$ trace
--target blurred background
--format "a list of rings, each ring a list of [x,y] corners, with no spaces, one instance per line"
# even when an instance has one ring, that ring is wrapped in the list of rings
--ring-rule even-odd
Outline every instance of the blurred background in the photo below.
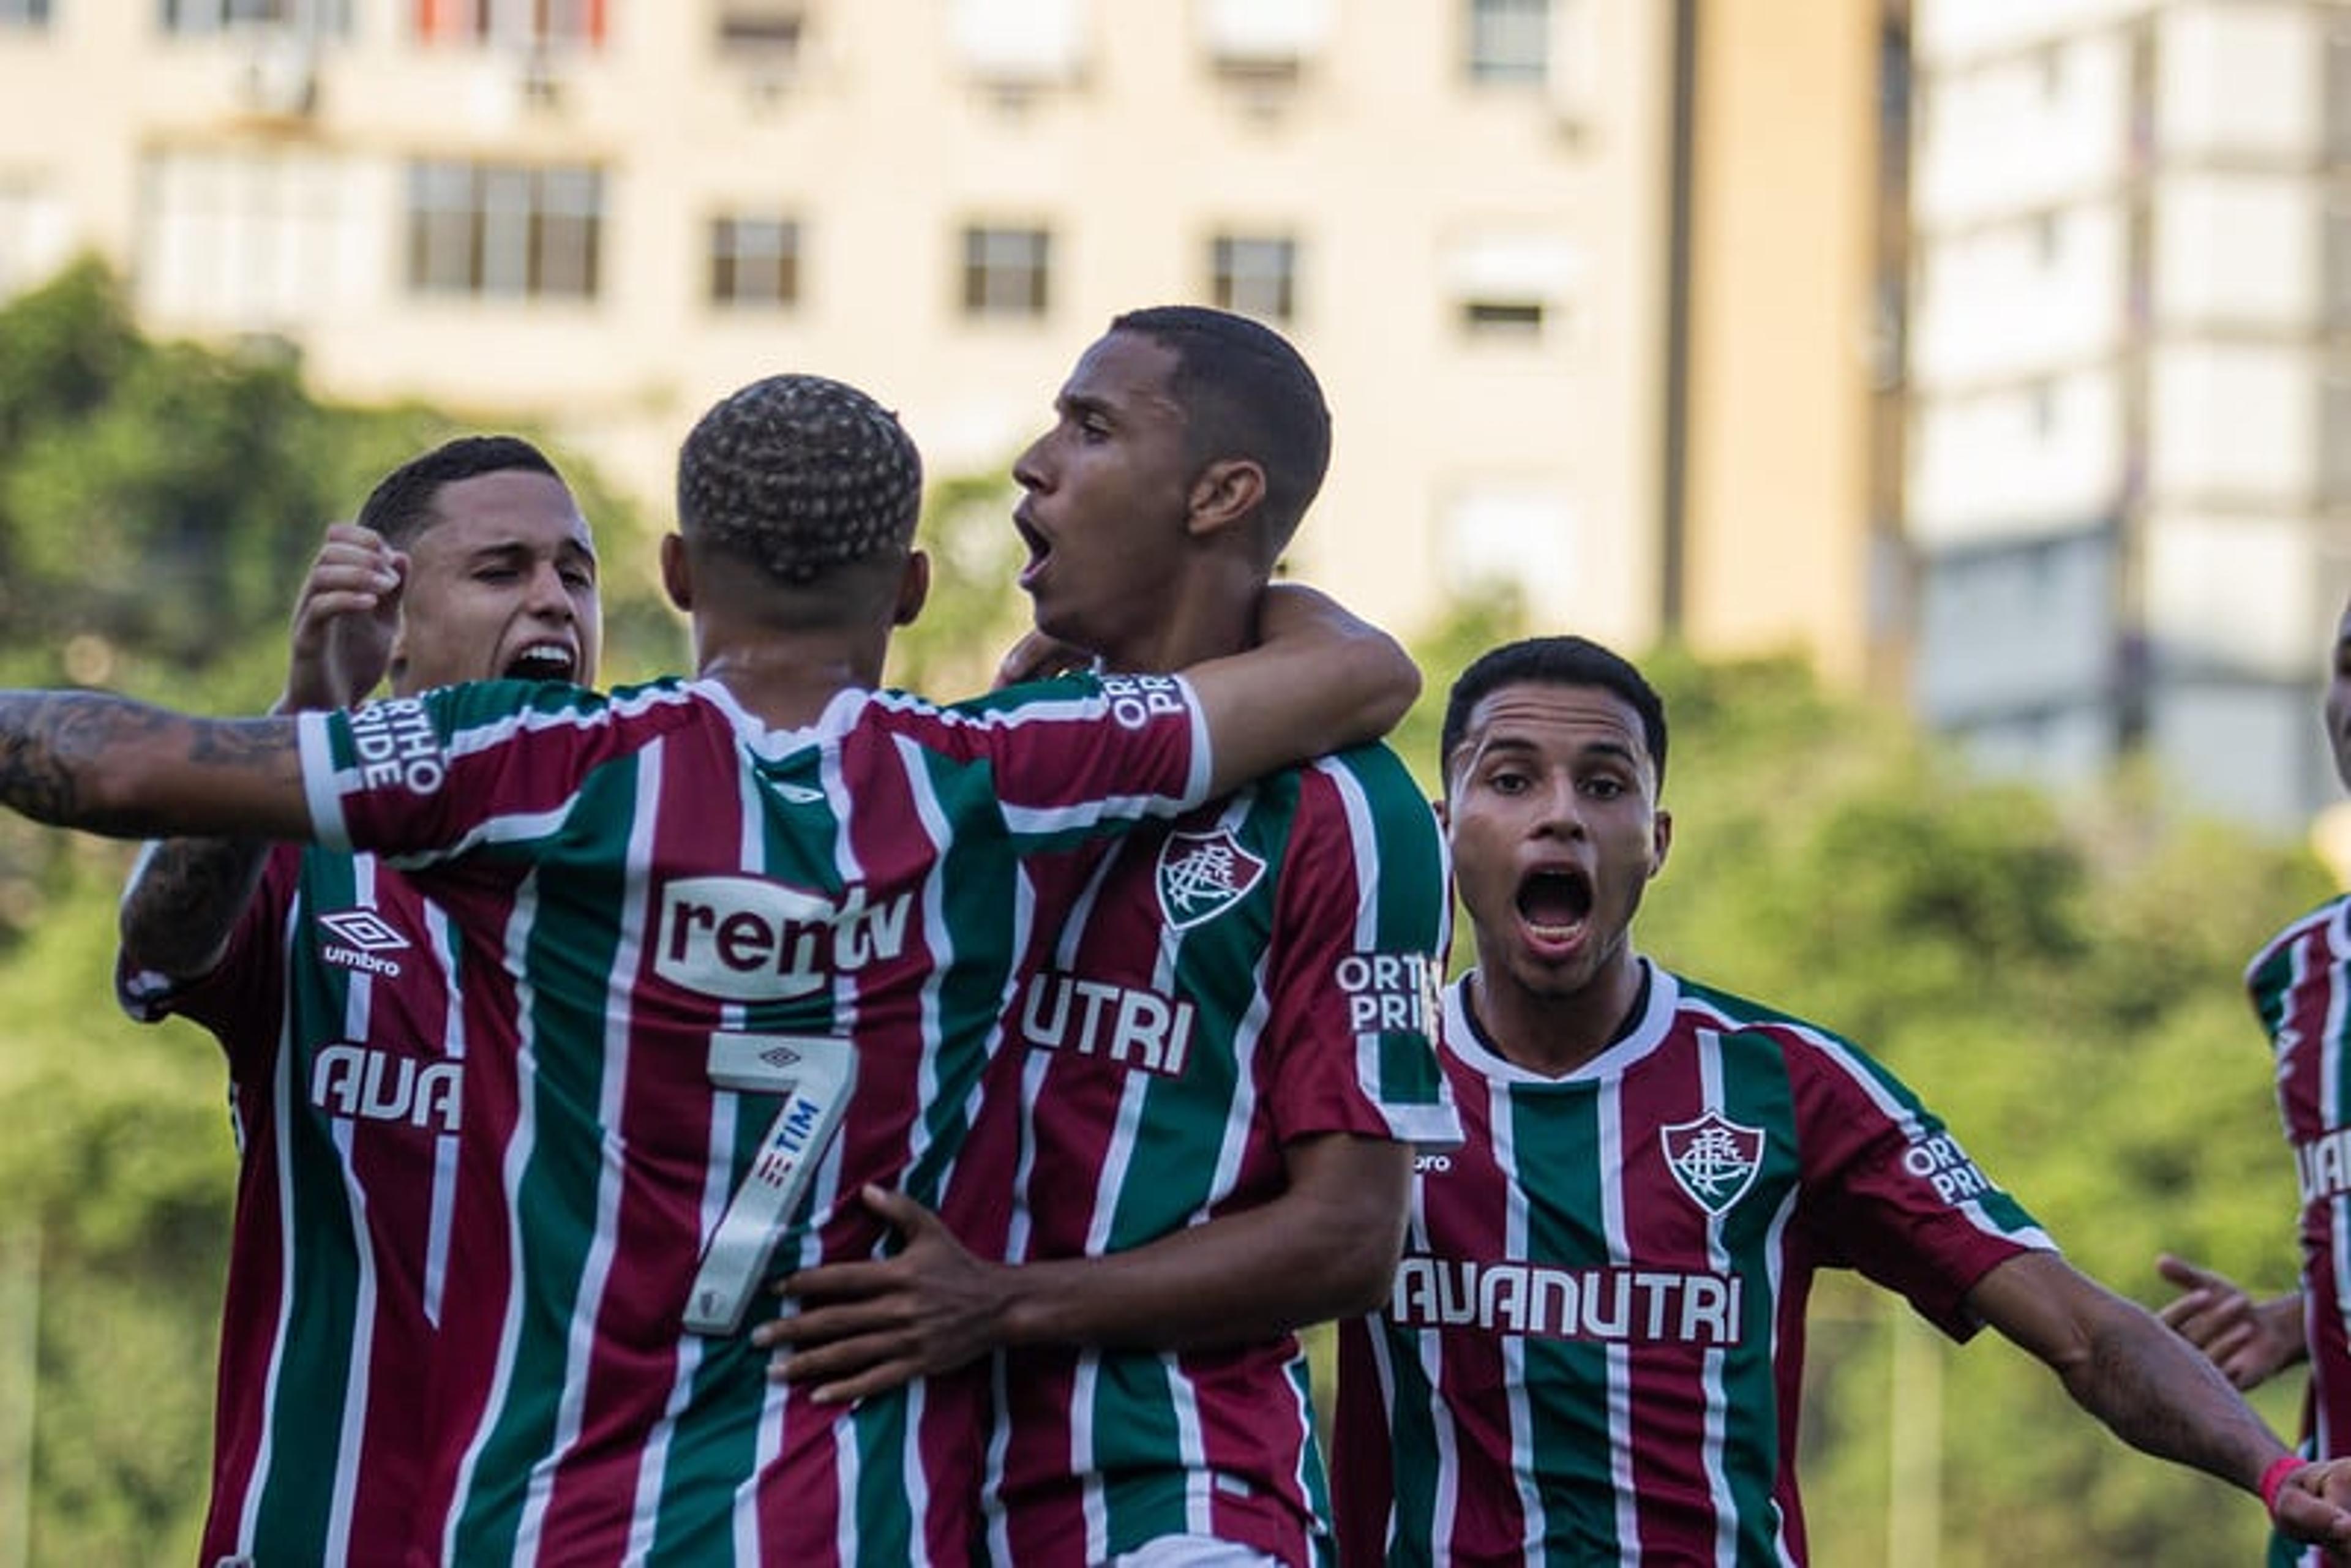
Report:
[[[98,685],[224,712],[262,706],[283,674],[285,615],[316,537],[391,464],[459,429],[523,429],[553,445],[600,531],[617,680],[676,667],[684,639],[649,584],[677,439],[716,396],[782,368],[849,379],[900,410],[928,459],[941,601],[896,653],[892,678],[948,696],[976,689],[1024,619],[1005,474],[1075,356],[1124,308],[1189,299],[1251,313],[1290,335],[1322,375],[1337,419],[1332,475],[1289,565],[1414,642],[1432,692],[1397,742],[1426,779],[1444,683],[1480,646],[1524,630],[1580,630],[1646,660],[1674,705],[1677,856],[1644,917],[1646,946],[1674,966],[1817,1018],[1885,1056],[2089,1269],[2153,1304],[2157,1249],[2184,1249],[2271,1291],[2292,1281],[2294,1182],[2239,969],[2270,931],[2351,878],[2351,831],[2316,711],[2351,573],[2351,6],[2333,0],[0,0],[0,681]],[[202,1507],[221,1256],[234,1176],[218,1058],[199,1030],[133,1029],[107,1003],[122,848],[0,823],[0,1564],[185,1561]],[[1805,1465],[1820,1564],[2251,1561],[2262,1533],[2250,1499],[2126,1453],[2004,1346],[1955,1352],[1883,1297],[1832,1281],[1816,1304]],[[2262,1408],[2290,1433],[2299,1391],[2277,1387]]]

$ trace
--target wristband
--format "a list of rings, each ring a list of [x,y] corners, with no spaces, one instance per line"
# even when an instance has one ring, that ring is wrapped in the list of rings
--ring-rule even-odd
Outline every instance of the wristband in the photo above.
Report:
[[[2258,1491],[2266,1511],[2274,1517],[2278,1494],[2283,1489],[2287,1479],[2310,1462],[2299,1455],[2289,1453],[2275,1459],[2264,1469],[2258,1482]]]

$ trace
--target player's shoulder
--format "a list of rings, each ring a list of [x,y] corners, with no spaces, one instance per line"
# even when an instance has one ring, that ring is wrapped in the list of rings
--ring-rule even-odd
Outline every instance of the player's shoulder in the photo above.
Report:
[[[2335,944],[2339,950],[2351,951],[2351,892],[2329,899],[2288,922],[2263,944],[2247,964],[2247,980],[2257,982],[2262,974],[2287,952],[2317,938],[2325,939],[2331,933],[2344,940]]]
[[[1302,810],[1359,821],[1381,836],[1437,837],[1438,831],[1429,797],[1397,754],[1384,743],[1374,743],[1325,755],[1288,771],[1298,780]]]
[[[1720,1036],[1750,1036],[1791,1055],[1827,1051],[1844,1058],[1865,1059],[1867,1053],[1856,1043],[1836,1030],[1785,1009],[1676,973],[1677,1004],[1685,1019]]]

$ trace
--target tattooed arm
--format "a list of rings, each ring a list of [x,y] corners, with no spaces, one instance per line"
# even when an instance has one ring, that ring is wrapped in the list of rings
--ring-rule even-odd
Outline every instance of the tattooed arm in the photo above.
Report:
[[[0,804],[37,821],[113,837],[134,838],[184,834],[240,834],[307,841],[314,833],[302,782],[295,718],[228,720],[197,718],[115,696],[82,692],[0,691]]]

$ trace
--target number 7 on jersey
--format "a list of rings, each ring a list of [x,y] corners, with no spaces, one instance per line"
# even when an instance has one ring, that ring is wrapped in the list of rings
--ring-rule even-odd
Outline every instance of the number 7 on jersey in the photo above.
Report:
[[[847,1108],[856,1078],[856,1051],[847,1040],[822,1037],[715,1033],[709,1040],[708,1076],[721,1089],[788,1096],[763,1136],[742,1184],[736,1189],[704,1250],[684,1319],[688,1332],[723,1337],[737,1333],[788,1221],[802,1197]]]

